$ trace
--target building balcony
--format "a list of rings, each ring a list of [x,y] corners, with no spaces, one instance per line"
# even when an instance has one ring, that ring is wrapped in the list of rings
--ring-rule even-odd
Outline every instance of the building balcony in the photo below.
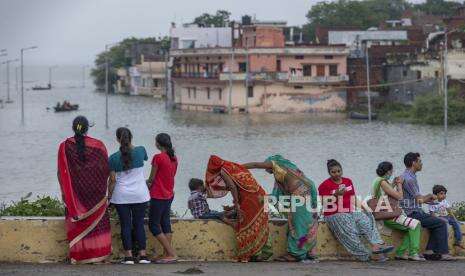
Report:
[[[288,76],[288,83],[298,84],[296,83],[303,84],[324,84],[337,83],[342,82],[349,81],[349,79],[348,75],[330,76],[299,76],[292,75]]]
[[[218,72],[202,72],[184,73],[177,73],[173,72],[172,75],[173,78],[186,78],[205,79],[218,79],[220,75]]]

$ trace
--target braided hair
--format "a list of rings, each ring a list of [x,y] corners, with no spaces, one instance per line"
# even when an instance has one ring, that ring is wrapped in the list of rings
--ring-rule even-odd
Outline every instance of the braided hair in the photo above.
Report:
[[[165,133],[161,133],[157,135],[155,139],[159,146],[165,149],[168,155],[173,162],[175,159],[175,152],[172,145],[171,139],[169,135]]]
[[[129,129],[125,127],[121,127],[116,130],[116,136],[118,140],[120,143],[120,147],[121,157],[123,165],[123,171],[125,171],[131,169],[132,162],[131,147],[132,135]]]
[[[86,160],[85,155],[86,146],[85,145],[85,136],[89,128],[89,123],[86,117],[82,116],[77,116],[73,121],[72,130],[73,128],[74,133],[74,137],[76,144],[79,159],[83,162],[87,161]]]

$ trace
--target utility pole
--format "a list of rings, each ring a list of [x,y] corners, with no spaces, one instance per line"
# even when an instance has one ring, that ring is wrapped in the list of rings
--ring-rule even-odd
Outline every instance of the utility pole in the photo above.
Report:
[[[443,60],[444,62],[444,69],[443,71],[444,75],[443,79],[444,85],[444,134],[444,145],[447,146],[448,142],[448,81],[447,73],[448,68],[447,65],[448,45],[448,33],[446,30],[445,35],[444,56]]]
[[[21,123],[24,127],[25,122],[24,107],[24,66],[23,59],[24,61],[23,55],[24,57],[24,51],[35,49],[38,47],[36,46],[31,46],[33,47],[21,48],[20,52],[21,56]]]
[[[232,46],[231,49],[231,60],[229,68],[229,90],[228,109],[228,113],[231,114],[232,114],[232,98],[233,80],[233,74],[234,56],[234,46]]]
[[[13,59],[15,60],[7,60],[7,61],[3,63],[6,64],[6,73],[7,91],[7,98],[6,103],[11,103],[13,102],[10,97],[10,74],[9,65],[11,62],[15,62],[19,60],[17,59]]]
[[[249,56],[247,40],[246,38],[246,77],[245,81],[246,91],[246,113],[249,113],[249,104],[248,100],[249,96],[248,94],[249,90]]]
[[[372,120],[371,105],[371,100],[370,85],[370,81],[369,62],[369,57],[368,44],[368,40],[365,45],[366,47],[366,69],[367,85],[367,89],[368,107],[368,118],[370,124]]]

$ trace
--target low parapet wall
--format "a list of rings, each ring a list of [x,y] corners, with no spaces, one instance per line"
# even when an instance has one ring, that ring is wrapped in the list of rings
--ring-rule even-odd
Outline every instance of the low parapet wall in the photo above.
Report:
[[[31,262],[35,263],[52,262],[62,262],[67,260],[68,243],[66,237],[63,218],[39,217],[0,217],[0,262]],[[200,261],[232,261],[235,254],[235,237],[232,228],[222,223],[212,220],[172,219],[173,245],[181,259]],[[327,227],[325,223],[320,223],[318,233],[318,253],[321,260],[346,259],[350,257],[343,247],[337,242]],[[273,240],[273,249],[275,257],[286,253],[286,221],[274,220],[270,222],[270,230]],[[120,227],[118,221],[112,221],[112,238],[113,253],[112,258],[117,259],[122,256],[122,246],[120,236]],[[161,252],[161,247],[147,229],[147,247],[149,255],[155,255]],[[393,231],[391,235],[382,234],[385,241],[399,246],[401,239],[401,234]],[[428,231],[422,230],[422,249],[425,245],[428,237]],[[451,253],[454,253],[452,248],[453,238],[452,230],[450,229],[449,241],[451,248]],[[461,228],[465,231],[464,224]]]

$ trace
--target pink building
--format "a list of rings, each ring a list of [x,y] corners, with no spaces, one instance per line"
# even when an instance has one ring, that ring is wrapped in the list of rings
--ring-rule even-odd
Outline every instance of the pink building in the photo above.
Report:
[[[286,46],[282,28],[274,26],[249,25],[232,32],[237,32],[239,36],[234,43],[234,48],[210,48],[172,49],[170,55],[174,60],[172,74],[174,97],[174,102],[177,108],[187,110],[226,112],[230,109],[234,112],[292,112],[335,111],[344,110],[346,106],[347,63],[348,47],[335,45],[329,46]]]

